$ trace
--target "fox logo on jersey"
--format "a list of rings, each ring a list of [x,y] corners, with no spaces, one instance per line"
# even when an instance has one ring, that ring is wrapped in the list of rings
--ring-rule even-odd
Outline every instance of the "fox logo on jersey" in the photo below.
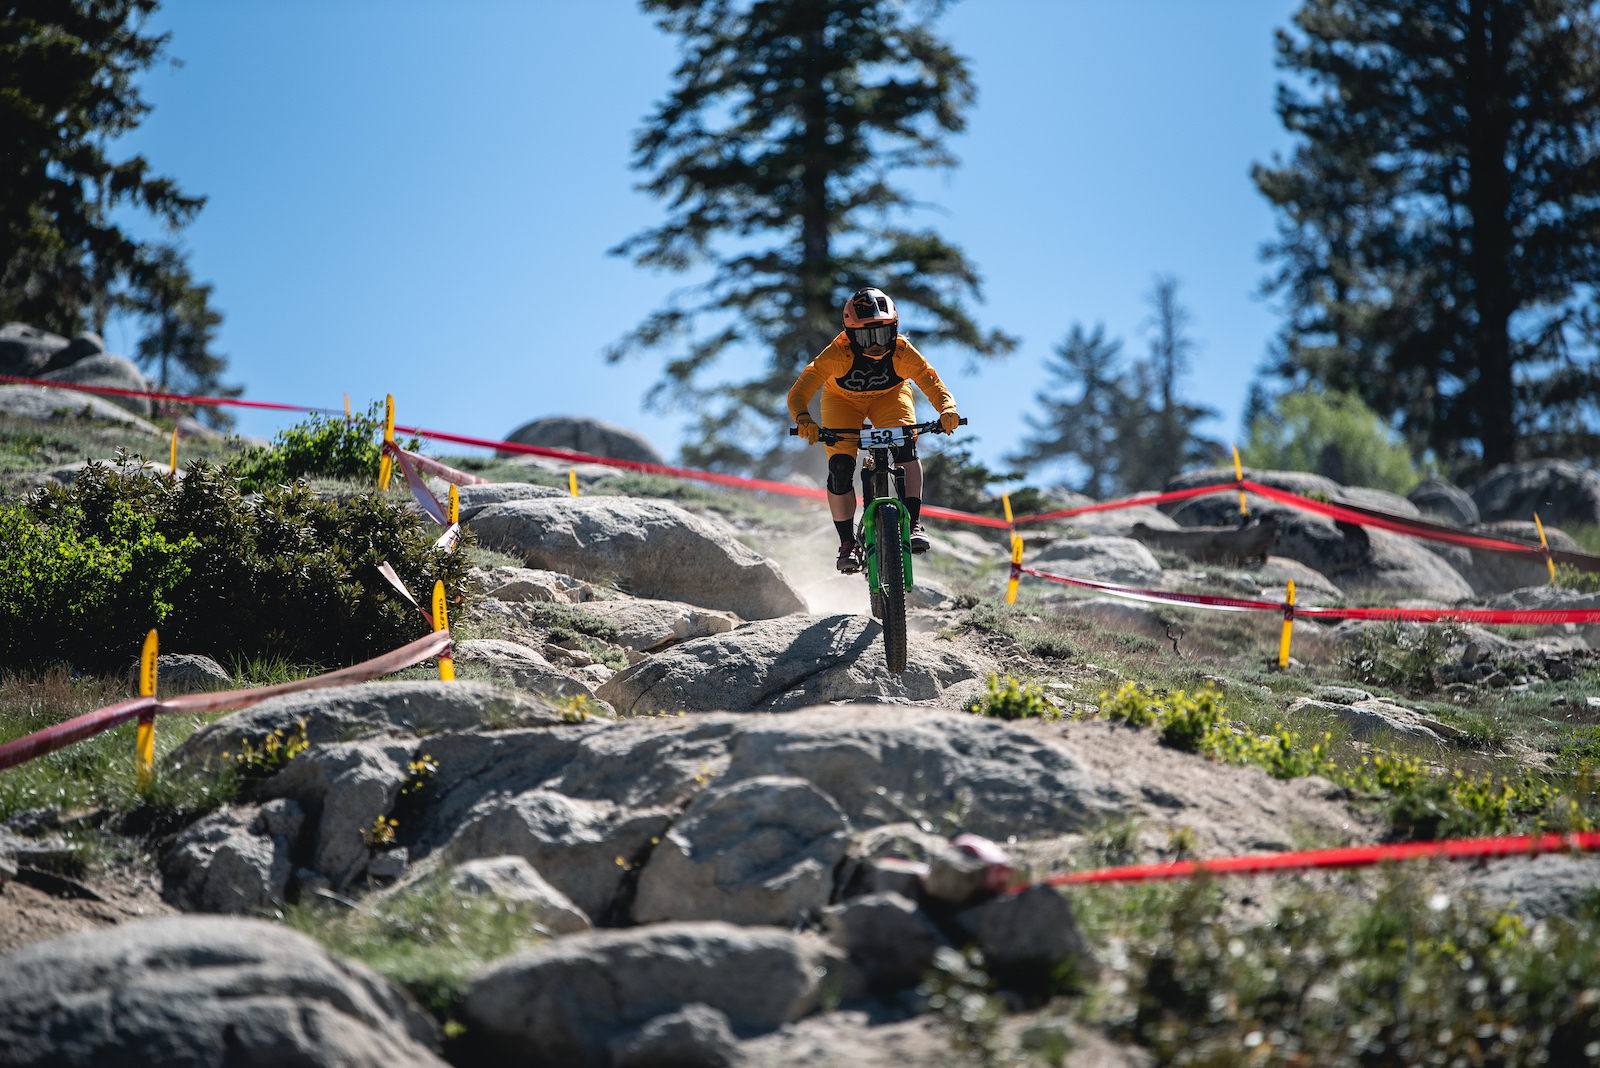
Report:
[[[862,354],[856,357],[848,374],[834,380],[841,389],[850,392],[870,392],[891,389],[905,380],[896,373],[892,351],[880,360],[874,360]]]

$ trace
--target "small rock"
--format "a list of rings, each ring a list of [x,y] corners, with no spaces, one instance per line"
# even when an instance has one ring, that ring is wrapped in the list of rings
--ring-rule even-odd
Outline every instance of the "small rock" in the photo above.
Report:
[[[869,862],[866,867],[862,885],[866,893],[895,893],[914,901],[921,897],[923,883],[931,872],[930,864],[894,857],[886,857]]]
[[[290,858],[305,815],[294,800],[278,799],[259,806],[225,807],[197,821],[178,836],[171,849],[162,857],[163,898],[187,912],[239,913],[270,908],[283,902],[291,866]]]
[[[407,848],[402,847],[375,854],[367,863],[367,872],[368,878],[396,879],[405,873],[409,857]]]
[[[594,456],[660,465],[666,462],[647,438],[639,432],[612,423],[586,416],[547,416],[529,422],[512,431],[505,440],[512,443],[581,453]]]
[[[231,677],[214,659],[198,654],[163,654],[157,657],[157,673],[158,695],[162,696],[228,688],[234,684]],[[129,684],[136,692],[139,685],[141,664],[134,662],[128,673]]]
[[[557,936],[593,929],[591,919],[564,895],[545,881],[525,858],[518,856],[501,856],[470,861],[458,865],[451,873],[451,886],[461,892],[492,895],[508,901],[531,903],[535,907],[537,922]]]
[[[1316,689],[1316,696],[1319,700],[1352,706],[1356,702],[1372,700],[1374,695],[1355,688],[1332,686],[1323,686]]]
[[[1138,586],[1146,586],[1160,578],[1161,568],[1146,546],[1131,538],[1092,536],[1086,538],[1057,542],[1034,557],[1029,564],[1042,570],[1070,577]],[[1027,582],[1044,581],[1024,577]]]
[[[909,607],[928,609],[938,609],[950,603],[954,597],[953,591],[942,583],[929,578],[917,577],[907,597],[907,603]]]
[[[847,953],[874,987],[910,986],[918,982],[931,966],[934,954],[946,941],[931,920],[919,910],[912,901],[897,893],[873,893],[827,909],[823,921],[825,930],[832,941]]]
[[[958,905],[965,903],[984,891],[988,880],[988,866],[983,860],[964,850],[953,848],[944,851],[932,861],[928,876],[924,882],[924,890],[929,896],[948,903]]]
[[[1048,981],[1063,963],[1083,968],[1093,961],[1093,954],[1065,897],[1051,887],[1035,886],[1020,893],[1002,896],[956,915],[956,925],[974,941],[997,976],[1004,982]]]
[[[1378,699],[1354,701],[1348,704],[1299,697],[1289,705],[1284,714],[1291,717],[1314,712],[1330,713],[1347,723],[1353,738],[1367,740],[1391,732],[1403,734],[1422,740],[1442,742],[1441,734],[1429,725],[1432,721],[1418,715],[1410,710]]]
[[[693,1003],[676,1012],[657,1017],[636,1031],[609,1042],[612,1068],[726,1068],[734,1064],[737,1054],[737,1045],[726,1014],[705,1004]]]
[[[605,917],[628,870],[626,865],[649,850],[650,842],[664,835],[671,819],[665,809],[625,808],[612,802],[577,799],[542,789],[525,791],[512,797],[488,796],[460,818],[445,854],[456,863],[477,858],[515,855],[525,858],[540,875],[590,917]]]

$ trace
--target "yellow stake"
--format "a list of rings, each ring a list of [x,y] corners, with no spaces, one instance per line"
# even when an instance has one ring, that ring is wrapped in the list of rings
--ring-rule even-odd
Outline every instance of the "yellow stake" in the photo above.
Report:
[[[1012,538],[1012,565],[1021,565],[1023,553],[1023,539],[1013,531]],[[1008,582],[1007,599],[1007,604],[1015,604],[1018,592],[1019,575],[1014,569]]]
[[[1283,622],[1280,642],[1279,661],[1279,666],[1284,668],[1288,666],[1290,652],[1293,621],[1292,614],[1285,617]],[[1287,604],[1291,609],[1295,602],[1295,593],[1293,579],[1288,581],[1287,592]]]
[[[434,627],[435,631],[448,629],[447,607],[445,591],[441,580],[436,582],[433,592],[432,600]],[[444,681],[454,681],[453,659],[447,655],[441,655],[438,659],[440,678]]]
[[[1232,447],[1233,457],[1237,480],[1243,483],[1242,468],[1239,451],[1235,442]],[[1248,515],[1245,491],[1241,488],[1239,492],[1240,515]]]
[[[1012,508],[1010,503],[1008,494],[1003,494],[1002,497],[1005,518],[1008,524],[1014,523]]]
[[[580,495],[575,469],[569,469],[569,488],[571,496],[576,497]]]
[[[138,787],[142,790],[150,788],[153,777],[154,734],[154,711],[147,711],[139,716],[136,739],[136,763]],[[140,696],[155,696],[157,688],[158,646],[157,630],[151,629],[144,642],[140,665]]]
[[[384,440],[386,444],[392,444],[394,439],[394,404],[392,394],[386,394],[385,413]],[[391,457],[385,452],[381,459],[379,479],[379,489],[384,492],[388,491],[392,468]]]
[[[178,431],[175,425],[171,440],[169,466],[171,477],[175,479],[176,471],[176,459]]]
[[[450,484],[448,494],[448,518],[451,525],[459,524],[459,494],[458,487],[454,484]]]
[[[1548,544],[1542,522],[1536,512],[1534,516],[1539,535],[1541,540],[1541,544],[1544,549],[1547,565],[1549,569],[1551,585],[1556,581],[1555,569],[1552,556],[1550,554]]]
[[[344,403],[345,413],[347,421],[351,418],[351,412],[348,392],[344,392]]]

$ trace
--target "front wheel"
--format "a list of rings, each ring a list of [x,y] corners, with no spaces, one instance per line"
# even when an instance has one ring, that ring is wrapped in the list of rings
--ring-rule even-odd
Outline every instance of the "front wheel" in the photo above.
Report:
[[[881,616],[888,671],[898,674],[905,670],[907,663],[907,636],[905,616],[905,565],[899,509],[891,504],[880,506],[876,519],[876,543],[880,593],[873,598],[882,609]]]

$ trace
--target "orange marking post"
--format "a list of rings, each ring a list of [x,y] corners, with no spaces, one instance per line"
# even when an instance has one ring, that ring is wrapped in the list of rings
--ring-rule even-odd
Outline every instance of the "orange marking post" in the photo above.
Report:
[[[1543,526],[1539,516],[1536,512],[1534,516],[1550,577],[1550,583],[1555,584],[1556,576],[1553,560],[1551,555]]]
[[[1295,603],[1295,592],[1293,580],[1289,579],[1287,587],[1287,601],[1280,639],[1279,666],[1285,669],[1288,665],[1291,644],[1293,620],[1293,607]]]
[[[434,631],[448,630],[446,595],[441,579],[435,585],[432,598]],[[446,649],[437,659],[441,681],[454,681],[453,659],[449,654],[450,650]]]
[[[385,445],[392,445],[394,440],[394,404],[392,394],[386,394],[385,411],[384,440]],[[381,461],[378,487],[380,491],[388,491],[392,470],[392,462],[386,449]]]
[[[139,715],[136,739],[136,764],[138,789],[148,790],[153,782],[154,733],[154,710]],[[158,654],[158,632],[153,629],[148,633],[143,646],[140,664],[140,696],[155,697],[157,688]]]

